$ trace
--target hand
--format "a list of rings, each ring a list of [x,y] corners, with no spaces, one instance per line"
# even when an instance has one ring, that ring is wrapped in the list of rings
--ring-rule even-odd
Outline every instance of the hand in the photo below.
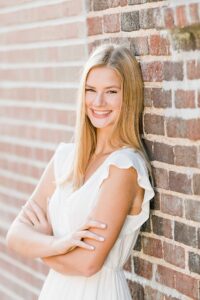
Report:
[[[71,251],[77,247],[80,247],[89,250],[93,250],[96,248],[95,247],[81,240],[84,238],[89,238],[94,239],[98,241],[103,241],[106,239],[102,236],[101,236],[89,231],[88,228],[93,227],[104,229],[106,228],[106,224],[102,223],[98,221],[91,220],[87,220],[85,224],[84,224],[77,230],[71,234],[67,236],[59,238],[55,237],[55,239],[52,246],[55,250],[57,255],[61,254],[65,254]]]
[[[51,235],[53,233],[49,218],[48,214],[48,212],[46,216],[43,210],[34,200],[27,202],[26,205],[23,206],[22,210],[22,214],[19,219],[22,222],[31,226],[37,231],[44,234]]]

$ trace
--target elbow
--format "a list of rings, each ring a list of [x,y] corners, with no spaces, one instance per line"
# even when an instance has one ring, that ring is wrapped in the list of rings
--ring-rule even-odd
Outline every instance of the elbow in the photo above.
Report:
[[[5,238],[5,242],[6,246],[9,250],[13,250],[13,240],[12,235],[10,231],[8,231]]]
[[[86,267],[83,275],[86,277],[90,277],[94,275],[98,272],[99,272],[100,268],[96,268],[98,267],[95,265],[88,265],[90,266]]]

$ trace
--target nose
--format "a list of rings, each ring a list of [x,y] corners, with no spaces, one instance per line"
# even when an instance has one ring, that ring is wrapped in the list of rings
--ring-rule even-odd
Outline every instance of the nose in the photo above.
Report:
[[[98,106],[102,106],[104,103],[104,98],[103,93],[96,93],[94,100],[93,105],[97,107]]]

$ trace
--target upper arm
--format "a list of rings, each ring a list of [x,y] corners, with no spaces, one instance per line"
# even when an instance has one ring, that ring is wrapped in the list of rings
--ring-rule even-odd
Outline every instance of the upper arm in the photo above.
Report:
[[[29,205],[29,202],[34,201],[42,208],[45,214],[46,214],[47,210],[47,200],[49,196],[50,198],[55,189],[55,185],[54,166],[54,154],[52,157],[45,168],[40,179],[33,192],[27,201],[25,205]],[[15,219],[12,225],[16,225],[19,221],[20,223],[20,218],[23,214],[23,210],[21,210]]]
[[[98,271],[102,266],[109,252],[113,246],[121,230],[127,215],[133,203],[134,197],[135,199],[137,194],[144,190],[137,184],[137,171],[131,167],[126,169],[122,169],[115,166],[111,164],[109,171],[110,176],[103,183],[100,188],[96,205],[87,218],[91,218],[95,220],[99,220],[106,223],[107,227],[103,232],[100,228],[95,228],[89,229],[94,233],[102,235],[106,238],[104,242],[100,242],[86,238],[83,240],[95,246],[95,250],[89,253],[90,264],[90,268],[94,270],[94,272]],[[140,207],[142,203],[140,200]]]

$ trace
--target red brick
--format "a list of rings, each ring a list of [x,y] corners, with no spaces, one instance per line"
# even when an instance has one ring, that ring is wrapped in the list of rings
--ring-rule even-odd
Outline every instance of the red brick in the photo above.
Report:
[[[157,30],[165,28],[164,20],[163,15],[163,7],[155,7],[153,10],[154,25],[156,29],[159,29]]]
[[[131,260],[132,260],[131,256],[130,256],[127,262],[124,264],[123,268],[126,272],[127,271],[131,273],[132,271],[132,266],[131,268],[132,265]]]
[[[144,290],[143,286],[138,283],[135,282],[131,280],[127,280],[128,285],[131,293],[132,299],[142,299],[140,300],[144,299]]]
[[[161,211],[164,213],[175,216],[179,216],[182,217],[183,215],[183,199],[175,196],[173,195],[162,194],[161,197],[160,204],[161,202],[160,207]]]
[[[175,137],[186,138],[193,140],[199,140],[200,138],[200,120],[198,119],[185,120],[180,118],[168,118],[166,121],[167,136],[171,137]]]
[[[158,22],[158,18],[159,12],[157,8],[149,8],[147,9],[143,9],[139,11],[140,21],[140,28],[145,29],[153,28],[157,26],[155,25],[158,25],[159,28],[160,22],[159,23]],[[159,24],[155,24],[157,22]]]
[[[26,23],[31,23],[41,21],[52,20],[54,19],[77,15],[81,14],[83,9],[81,1],[71,2],[73,1],[66,1],[64,2],[55,4],[39,6],[40,7],[33,7],[12,12],[1,14],[0,24],[1,26],[12,25],[17,24],[18,25]]]
[[[200,107],[200,89],[198,92],[198,107]]]
[[[199,79],[200,77],[200,61],[199,61],[191,60],[193,61],[188,61],[186,66],[187,68],[187,75],[188,79],[194,80],[195,79]]]
[[[93,5],[94,11],[104,10],[108,8],[109,8],[109,2],[106,0],[98,1],[100,0],[93,0]]]
[[[130,49],[133,53],[133,54],[137,56],[138,55],[147,55],[149,52],[148,45],[148,41],[147,37],[136,37],[128,39],[130,40]]]
[[[164,135],[164,117],[159,115],[155,115],[147,114],[147,112],[144,116],[144,129],[145,133],[150,134]]]
[[[127,32],[129,32],[139,30],[140,27],[139,22],[139,11],[133,11],[129,12],[123,12],[121,15],[121,30]]]
[[[169,171],[169,189],[173,191],[175,191],[181,193],[188,194],[192,194],[192,181],[189,175],[182,173],[178,173],[173,171]]]
[[[152,88],[151,91],[151,96],[153,104],[154,107],[159,108],[165,108],[170,107],[172,106],[171,91],[172,90],[166,90],[159,88]]]
[[[172,233],[172,224],[171,220],[166,219],[155,215],[153,215],[152,218],[153,232],[158,235],[164,236],[170,239],[172,239],[173,238]]]
[[[103,21],[104,31],[105,33],[114,32],[119,32],[120,30],[119,14],[114,14],[110,15],[106,15],[103,17]]]
[[[190,271],[191,271],[200,275],[200,255],[192,252],[189,252],[189,256],[188,263]]]
[[[150,279],[152,278],[152,264],[149,262],[145,260],[138,257],[134,257],[133,261],[134,263],[134,270],[136,274],[145,278]]]
[[[175,106],[178,108],[194,108],[195,106],[195,91],[180,90],[180,89],[175,91]]]
[[[120,5],[120,0],[113,0],[109,2],[109,8],[113,8],[116,7]]]
[[[165,286],[172,287],[170,288],[175,288],[175,271],[172,270],[166,267],[159,265],[157,267],[155,279],[158,282],[164,285]]]
[[[171,8],[165,8],[164,11],[164,16],[165,26],[169,29],[170,29],[174,28],[175,24],[174,26],[174,10]]]
[[[87,19],[88,33],[89,36],[94,35],[101,34],[102,32],[102,18],[100,17],[92,17]]]
[[[150,233],[152,231],[151,226],[150,217],[141,227],[141,232],[149,232]]]
[[[136,251],[141,251],[142,247],[141,242],[141,235],[140,233],[137,239],[136,243],[133,249]]]
[[[163,70],[164,74],[163,73],[164,79],[164,80],[169,81],[177,81],[175,80],[182,81],[183,79],[183,62],[178,62],[166,61],[164,64]]]
[[[176,289],[183,294],[187,296],[193,298],[191,299],[198,300],[199,298],[199,280],[196,278],[194,278],[186,274],[181,273],[177,272],[176,275]]]
[[[183,6],[180,6],[176,7],[176,12],[177,26],[181,28],[185,27],[189,24],[188,23],[186,15],[185,6],[181,5]]]
[[[171,164],[175,163],[174,162],[173,146],[168,145],[163,143],[159,143],[155,142],[153,148],[153,160],[155,160],[165,162]]]
[[[57,46],[53,47],[39,48],[33,49],[35,48],[29,49],[23,49],[12,51],[7,50],[6,52],[0,52],[0,61],[5,63],[6,62],[10,63],[35,62],[48,62],[46,63],[55,62],[63,62],[82,59],[82,60],[86,59],[86,51],[83,45],[72,45],[60,47]]]
[[[141,68],[144,82],[152,82],[156,81],[161,82],[163,79],[163,63],[158,61],[153,62],[146,63],[142,62],[141,64]]]
[[[159,239],[151,238],[143,236],[142,239],[142,244],[143,252],[148,255],[153,256],[158,258],[162,258],[163,256],[162,248],[162,244],[160,240]]]
[[[199,9],[198,4],[199,3],[191,3],[189,6],[189,10],[190,14],[191,24],[194,24],[199,22],[200,18],[200,16],[198,14]]]
[[[194,174],[193,177],[193,190],[195,195],[200,195],[200,174]]]
[[[196,227],[188,225],[187,224],[176,221],[175,220],[174,227],[174,240],[186,245],[196,248],[197,246],[197,240]]]
[[[141,300],[147,299],[150,300],[166,300],[166,295],[162,293],[157,290],[156,291],[156,286],[154,290],[153,288],[147,285],[145,287],[145,298]],[[138,297],[137,300],[140,300]],[[137,298],[132,298],[135,299]]]
[[[29,28],[18,31],[12,31],[0,34],[0,43],[3,45],[7,44],[7,45],[15,43],[18,44],[25,43],[40,42],[56,40],[63,40],[75,38],[83,38],[85,35],[85,30],[84,23],[82,22],[77,22],[73,23],[59,24],[58,25],[33,28],[30,30]]]
[[[43,68],[39,68],[31,69],[32,68],[16,70],[17,69],[11,69],[6,70],[6,69],[2,70],[0,74],[0,81],[4,80],[11,81],[29,81],[46,82],[51,81],[56,82],[63,82],[64,77],[66,82],[76,82],[79,77],[80,71],[80,67],[48,67],[44,68],[43,66]]]
[[[151,94],[152,92],[150,88],[145,87],[144,90],[144,106],[147,107],[151,107],[152,105],[152,99]]]
[[[192,220],[198,222],[200,222],[200,202],[198,201],[197,201],[190,199],[185,199],[185,215],[187,219]],[[199,186],[200,184],[200,180],[199,181],[198,184]],[[200,176],[199,174],[199,179],[200,179]]]
[[[160,210],[160,194],[159,193],[155,191],[155,195],[153,201],[150,202],[150,208],[154,210]]]
[[[198,300],[198,279],[193,278],[188,275],[184,274],[160,265],[158,265],[157,268],[156,277],[156,281],[162,284],[175,289],[187,296],[190,297],[195,300]]]
[[[175,163],[176,165],[180,165],[188,167],[198,167],[197,156],[197,148],[194,146],[180,146],[176,145],[178,146],[174,146]]]
[[[163,250],[164,260],[168,262],[169,263],[181,268],[185,268],[185,249],[182,247],[171,244],[164,241],[163,244]]]
[[[170,53],[169,45],[170,47],[169,41],[168,39],[163,37],[159,35],[151,35],[149,39],[149,44],[150,54],[153,55],[157,55],[155,56],[162,55],[169,55]]]
[[[169,188],[169,184],[168,179],[169,181],[168,175],[168,171],[164,169],[160,168],[156,168],[152,167],[154,168],[152,169],[155,182],[155,186],[158,188],[168,189]]]
[[[126,6],[128,4],[127,1],[128,0],[120,0],[120,6]]]

